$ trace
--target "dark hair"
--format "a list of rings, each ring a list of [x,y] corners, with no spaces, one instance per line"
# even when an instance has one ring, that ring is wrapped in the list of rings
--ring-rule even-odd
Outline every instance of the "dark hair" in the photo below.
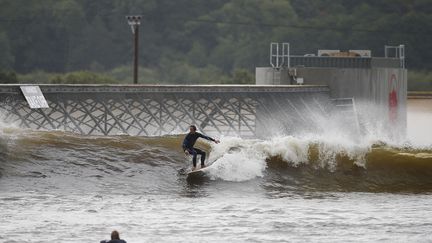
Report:
[[[196,132],[197,129],[195,125],[190,125],[190,128],[193,128]]]
[[[113,232],[112,230],[111,237],[112,240],[117,239],[119,240],[120,239],[118,231],[114,230]]]

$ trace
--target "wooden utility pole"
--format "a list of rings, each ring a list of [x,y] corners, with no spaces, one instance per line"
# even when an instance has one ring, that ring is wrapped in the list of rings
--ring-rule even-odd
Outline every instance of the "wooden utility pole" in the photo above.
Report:
[[[138,82],[138,68],[139,40],[139,29],[141,16],[140,15],[137,15],[133,16],[126,16],[127,21],[128,19],[128,24],[131,26],[132,32],[134,35],[134,61],[133,76],[134,84],[137,84]]]
[[[139,39],[139,25],[137,25],[135,26],[134,41],[134,84],[137,84],[138,80],[138,61]]]

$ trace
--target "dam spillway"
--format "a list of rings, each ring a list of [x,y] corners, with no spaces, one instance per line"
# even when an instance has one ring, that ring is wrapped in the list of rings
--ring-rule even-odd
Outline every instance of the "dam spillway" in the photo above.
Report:
[[[326,108],[330,102],[329,87],[322,85],[188,85],[53,85],[40,84],[39,86],[50,108],[31,109],[20,89],[20,85],[0,85],[1,118],[3,122],[25,128],[40,130],[61,130],[86,135],[112,135],[157,136],[181,133],[185,132],[190,124],[196,124],[201,131],[209,134],[230,135],[246,137],[256,137],[266,133],[269,124],[276,126],[279,131],[292,132],[294,124],[302,124],[302,128],[307,129],[314,123],[312,114],[327,114]]]

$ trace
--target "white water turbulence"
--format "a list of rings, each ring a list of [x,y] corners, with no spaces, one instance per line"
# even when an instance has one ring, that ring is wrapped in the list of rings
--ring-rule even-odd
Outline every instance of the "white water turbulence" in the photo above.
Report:
[[[219,179],[227,181],[244,181],[263,176],[267,166],[267,160],[273,158],[279,158],[290,166],[295,167],[317,162],[317,167],[333,171],[336,169],[338,156],[345,155],[354,163],[359,166],[365,167],[365,156],[371,150],[371,145],[361,146],[357,144],[350,144],[343,140],[333,137],[307,137],[299,138],[291,136],[286,136],[282,137],[276,137],[269,140],[243,139],[236,137],[222,137],[223,143],[213,146],[210,156],[209,161],[213,161],[212,165],[207,169],[212,179]],[[314,159],[311,153],[314,147],[318,152],[318,156]]]
[[[219,144],[210,143],[208,163],[209,178],[190,178],[183,172],[191,167],[190,159],[185,163],[183,151],[179,148],[185,135],[183,130],[174,136],[146,137],[120,136],[85,136],[59,131],[35,131],[17,128],[9,124],[0,124],[0,230],[0,242],[97,242],[108,237],[115,228],[127,242],[342,242],[354,238],[356,242],[401,241],[423,241],[431,236],[432,214],[431,206],[432,194],[432,149],[418,149],[394,142],[376,125],[369,125],[366,133],[348,132],[352,129],[339,116],[316,117],[316,130],[309,133],[284,134],[269,123],[268,128],[274,128],[279,135],[263,139],[248,139],[236,137],[220,137],[216,134],[207,134],[221,139]],[[430,146],[429,126],[419,127],[420,118],[409,113],[407,117],[417,123],[408,123],[408,134],[413,137],[411,127],[422,129],[423,133],[415,133],[413,141]]]
[[[266,129],[270,129],[269,134],[280,134],[263,140],[257,139],[244,139],[236,137],[221,137],[222,144],[212,146],[209,160],[212,165],[208,170],[212,179],[219,179],[229,181],[244,181],[264,176],[268,161],[274,157],[292,167],[298,167],[304,165],[309,165],[334,172],[341,157],[351,161],[355,165],[363,168],[367,167],[366,158],[367,154],[371,152],[373,145],[382,143],[389,144],[402,144],[404,142],[392,140],[392,136],[388,136],[388,131],[379,119],[368,124],[363,124],[364,131],[360,131],[359,124],[355,124],[353,118],[347,122],[345,115],[338,112],[329,114],[309,111],[303,112],[303,116],[309,116],[314,123],[309,126],[312,130],[291,135],[281,134],[282,129],[278,129],[278,121],[267,120]],[[377,117],[378,109],[366,109],[367,104],[363,104],[363,109],[369,112],[364,115],[371,117]],[[294,131],[302,131],[304,124],[292,124]]]
[[[386,145],[390,148],[400,149],[408,146],[412,149],[430,148],[432,144],[432,134],[427,134],[428,128],[427,124],[432,124],[432,113],[412,109],[408,111],[408,137],[401,136],[398,130],[390,129],[387,119],[379,119],[381,110],[364,104],[358,104],[369,122],[363,122],[360,115],[361,130],[353,124],[349,124],[338,114],[331,115],[326,117],[319,114],[306,114],[314,117],[315,125],[315,131],[306,134],[286,135],[275,136],[264,140],[256,139],[243,139],[236,137],[223,137],[221,144],[212,146],[209,160],[212,165],[208,170],[212,179],[219,179],[227,181],[245,181],[264,176],[269,159],[276,158],[284,162],[291,167],[297,167],[303,165],[311,165],[333,172],[337,169],[338,159],[344,157],[358,167],[367,168],[367,157],[372,151],[374,146],[381,145]],[[273,124],[268,124],[268,128],[274,128]]]
[[[256,178],[257,177],[262,177],[266,167],[266,157],[262,150],[257,150],[256,147],[259,142],[258,140],[245,140],[235,137],[224,137],[222,143],[213,147],[209,160],[215,160],[211,167],[209,169],[210,176],[214,179],[220,179],[228,181],[244,181]]]

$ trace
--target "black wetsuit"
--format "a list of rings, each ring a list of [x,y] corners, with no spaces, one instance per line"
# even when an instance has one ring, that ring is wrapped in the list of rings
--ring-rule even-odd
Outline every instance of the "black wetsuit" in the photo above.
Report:
[[[192,156],[193,154],[193,166],[196,167],[196,159],[198,154],[201,155],[201,166],[205,166],[204,165],[206,154],[205,152],[199,149],[193,147],[195,143],[198,138],[203,138],[207,140],[214,141],[215,141],[213,138],[209,137],[197,132],[193,133],[188,133],[184,139],[183,142],[182,146],[184,151],[187,150]]]
[[[114,239],[112,240],[108,240],[110,241],[104,240],[99,243],[125,243],[127,242],[121,239],[120,240],[118,239]]]

